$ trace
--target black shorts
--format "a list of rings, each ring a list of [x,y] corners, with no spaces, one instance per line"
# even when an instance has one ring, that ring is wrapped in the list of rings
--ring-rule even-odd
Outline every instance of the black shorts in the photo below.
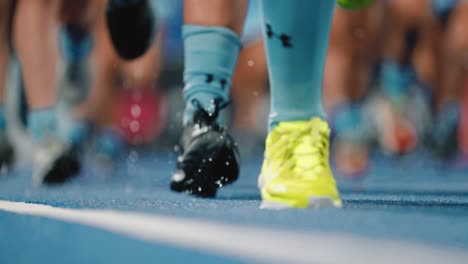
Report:
[[[459,4],[460,0],[432,0],[432,7],[435,17],[438,19],[441,24],[445,25],[449,19],[453,11],[457,6]]]

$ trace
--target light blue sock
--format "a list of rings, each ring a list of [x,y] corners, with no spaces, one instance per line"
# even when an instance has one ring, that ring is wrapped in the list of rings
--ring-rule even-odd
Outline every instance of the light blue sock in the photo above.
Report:
[[[6,132],[6,126],[7,126],[5,110],[3,105],[1,103],[0,106],[0,134],[2,134]]]
[[[218,98],[223,102],[229,101],[229,92],[231,84],[231,77],[237,62],[237,60],[241,45],[238,35],[234,32],[227,28],[221,27],[213,27],[193,25],[183,25],[183,32],[185,55],[184,88],[183,94],[186,104],[186,108],[184,114],[184,125],[192,120],[196,107],[192,102],[196,99],[205,110],[212,113],[214,105],[214,99]]]
[[[332,129],[333,133],[333,137],[337,136],[343,139],[351,140],[349,141],[353,142],[358,141],[363,139],[364,135],[364,123],[362,109],[362,105],[357,102],[347,102],[336,108],[332,114],[332,118],[330,122]]]
[[[84,142],[88,139],[92,131],[92,127],[91,123],[83,120],[78,120],[71,117],[72,119],[71,121],[66,123],[62,121],[59,121],[58,126],[58,137],[64,141],[70,144],[77,146],[82,146]]]
[[[401,65],[391,60],[385,60],[381,66],[381,71],[380,80],[382,88],[386,95],[390,97],[390,99],[399,102],[408,92],[409,86],[414,79],[415,75],[412,65]]]
[[[47,136],[54,136],[70,144],[80,145],[88,138],[91,128],[91,124],[85,121],[72,120],[66,124],[59,121],[59,115],[55,106],[52,107],[30,111],[28,117],[28,127],[32,138],[35,143],[42,141]]]
[[[114,129],[110,128],[104,128],[98,133],[96,137],[97,139],[95,145],[95,151],[98,156],[102,156],[113,160],[117,159],[125,154],[127,145],[124,138],[119,132]]]
[[[69,62],[78,63],[84,60],[90,53],[92,49],[92,39],[90,33],[85,32],[81,32],[77,29],[71,26],[65,26],[62,30],[61,43],[61,47],[64,58]]]
[[[54,107],[50,107],[48,108],[33,110],[28,113],[28,119],[27,121],[29,130],[32,138],[35,143],[42,141],[46,136],[51,135],[55,136],[58,135],[58,131],[57,120],[58,120],[56,108]]]
[[[325,0],[312,1],[308,0],[296,0],[292,1],[278,0],[263,0],[262,4],[264,28],[263,32],[265,40],[271,92],[270,129],[282,121],[301,120],[308,120],[312,117],[319,117],[324,118],[324,113],[322,105],[322,88],[324,67],[327,50],[332,17],[335,1]]]

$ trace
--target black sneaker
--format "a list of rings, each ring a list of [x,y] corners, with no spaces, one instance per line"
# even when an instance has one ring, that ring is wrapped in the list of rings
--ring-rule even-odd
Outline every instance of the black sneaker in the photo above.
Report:
[[[49,137],[44,139],[38,147],[35,158],[35,170],[33,176],[33,180],[37,185],[44,184],[58,184],[63,183],[69,179],[77,176],[81,168],[81,152],[79,146],[67,144],[60,139],[53,137]]]
[[[14,158],[14,150],[12,145],[8,139],[6,135],[0,135],[0,174],[4,174],[2,173],[5,172],[9,171],[9,170],[13,164]]]
[[[236,180],[239,174],[239,155],[237,145],[233,139],[227,132],[225,128],[216,122],[220,110],[228,104],[222,105],[219,100],[214,100],[215,110],[212,114],[203,109],[198,101],[194,100],[192,103],[198,108],[194,115],[193,122],[189,123],[184,129],[181,139],[181,154],[178,158],[177,163],[177,169],[172,178],[170,187],[174,191],[183,192],[202,197],[215,197],[217,189]]]
[[[437,113],[433,121],[432,125],[433,125],[429,140],[429,143],[435,155],[443,160],[447,160],[453,158],[457,154],[458,150],[458,131],[460,119],[460,112],[458,104],[452,104],[450,105],[446,105],[441,111]]]

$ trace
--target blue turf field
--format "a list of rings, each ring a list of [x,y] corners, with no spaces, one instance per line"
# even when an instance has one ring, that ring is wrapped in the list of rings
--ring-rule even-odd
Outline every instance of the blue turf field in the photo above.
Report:
[[[19,169],[13,174],[0,177],[0,200],[19,201],[51,205],[56,207],[106,209],[141,212],[187,219],[200,219],[245,226],[260,226],[272,229],[283,229],[295,231],[316,231],[356,235],[368,238],[386,239],[394,241],[412,242],[444,248],[468,250],[468,169],[460,165],[443,166],[434,161],[421,151],[407,157],[391,158],[375,155],[368,177],[358,181],[340,181],[344,205],[343,209],[267,211],[259,209],[260,198],[255,185],[262,155],[243,163],[240,181],[221,190],[217,199],[197,199],[168,191],[169,176],[174,167],[174,155],[166,153],[154,154],[143,154],[134,162],[123,162],[114,172],[88,164],[82,177],[63,186],[37,189],[32,186],[28,171]],[[159,243],[150,243],[89,227],[40,217],[21,215],[0,210],[0,263],[44,263],[165,263],[172,259],[176,263],[237,263],[239,259]]]

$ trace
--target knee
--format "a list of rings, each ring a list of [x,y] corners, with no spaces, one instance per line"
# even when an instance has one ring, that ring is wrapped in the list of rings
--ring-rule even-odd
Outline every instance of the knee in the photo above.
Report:
[[[431,14],[431,4],[430,0],[416,0],[412,1],[400,0],[393,0],[388,2],[387,6],[388,14],[389,18],[392,24],[398,25],[402,27],[415,27],[415,25],[419,25],[430,18]]]

